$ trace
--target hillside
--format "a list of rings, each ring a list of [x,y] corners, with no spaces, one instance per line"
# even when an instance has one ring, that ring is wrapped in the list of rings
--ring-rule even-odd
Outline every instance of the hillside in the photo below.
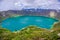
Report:
[[[10,32],[10,31],[2,28],[2,30],[0,27],[0,39],[3,40],[60,40],[59,32],[60,32],[59,30],[56,30],[52,29],[55,31],[44,29],[42,29],[35,26],[30,26],[28,27],[27,27],[19,31],[14,32]]]
[[[14,10],[2,11],[0,12],[0,16],[7,17],[8,17],[12,15],[28,15],[32,16],[30,15],[37,16],[46,16],[50,17],[50,12],[54,12],[55,13],[54,16],[56,14],[55,18],[56,18],[60,19],[60,12],[55,11],[57,10],[47,9],[24,9],[20,10]]]

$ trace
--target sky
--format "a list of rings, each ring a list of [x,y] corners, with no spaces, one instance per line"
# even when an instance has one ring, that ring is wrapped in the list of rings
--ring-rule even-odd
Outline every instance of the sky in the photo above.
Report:
[[[0,11],[1,11],[14,10],[22,10],[24,8],[25,9],[34,8],[37,9],[35,8],[47,9],[51,9],[60,10],[60,0],[0,0]]]

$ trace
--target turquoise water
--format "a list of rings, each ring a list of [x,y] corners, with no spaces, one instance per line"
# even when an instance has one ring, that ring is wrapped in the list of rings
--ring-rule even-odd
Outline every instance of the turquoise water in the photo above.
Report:
[[[2,25],[2,27],[10,30],[11,31],[21,30],[23,28],[30,25],[35,25],[39,27],[44,28],[50,29],[51,27],[54,23],[55,22],[59,21],[57,20],[52,18],[41,16],[17,16],[19,17],[14,17],[8,18],[3,21],[1,25]]]

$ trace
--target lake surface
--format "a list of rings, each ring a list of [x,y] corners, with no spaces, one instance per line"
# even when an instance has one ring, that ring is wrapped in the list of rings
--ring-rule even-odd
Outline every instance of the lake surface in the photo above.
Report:
[[[52,18],[41,16],[20,16],[16,17],[13,17],[5,19],[1,24],[3,28],[9,29],[11,31],[21,30],[21,29],[30,25],[36,25],[38,27],[43,28],[50,29],[54,23],[55,22],[59,21],[57,20]]]

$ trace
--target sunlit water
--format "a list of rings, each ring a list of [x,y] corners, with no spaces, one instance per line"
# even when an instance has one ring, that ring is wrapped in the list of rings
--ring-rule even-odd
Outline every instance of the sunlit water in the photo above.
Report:
[[[50,29],[54,23],[55,22],[59,21],[57,20],[52,18],[41,16],[17,16],[19,17],[14,17],[8,18],[3,21],[1,25],[2,25],[2,27],[10,30],[11,31],[21,30],[21,29],[26,27],[30,25],[36,25],[38,27],[43,28]]]

